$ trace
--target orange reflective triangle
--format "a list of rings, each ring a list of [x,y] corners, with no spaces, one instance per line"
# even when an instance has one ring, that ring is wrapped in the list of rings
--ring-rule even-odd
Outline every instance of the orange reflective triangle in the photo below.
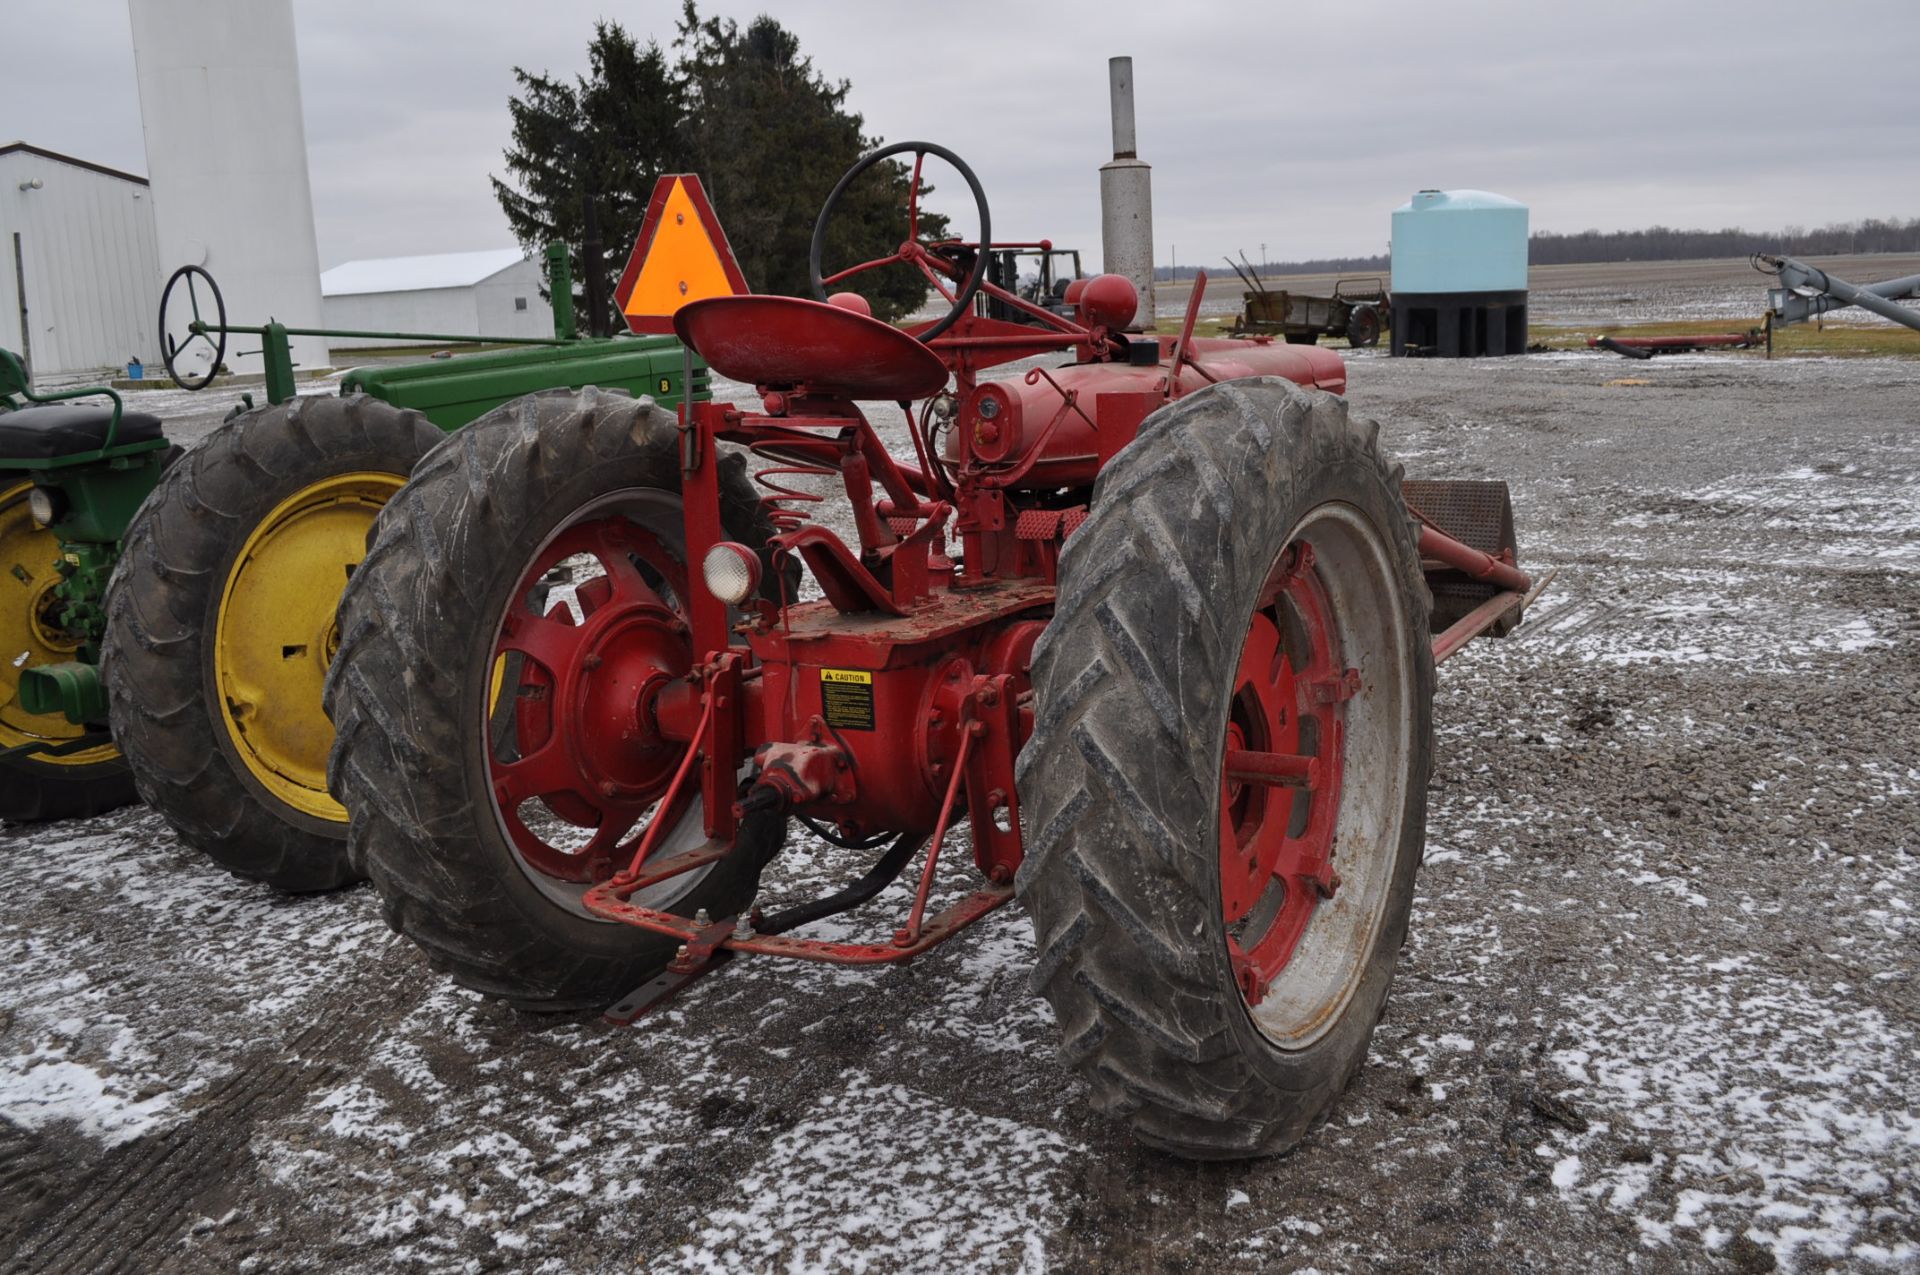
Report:
[[[672,317],[683,304],[711,297],[744,294],[749,290],[697,175],[668,173],[657,181],[645,219],[615,293],[615,301],[631,332],[660,333],[672,331]]]

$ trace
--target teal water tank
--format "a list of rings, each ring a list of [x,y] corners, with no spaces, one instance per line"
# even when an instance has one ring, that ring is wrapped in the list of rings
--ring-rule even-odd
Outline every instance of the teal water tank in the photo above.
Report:
[[[1394,294],[1450,294],[1523,291],[1527,286],[1528,210],[1525,205],[1499,195],[1477,190],[1423,190],[1391,214],[1391,288]]]
[[[1391,236],[1392,354],[1455,357],[1520,354],[1527,349],[1528,210],[1524,205],[1499,195],[1477,190],[1423,190],[1393,212]]]

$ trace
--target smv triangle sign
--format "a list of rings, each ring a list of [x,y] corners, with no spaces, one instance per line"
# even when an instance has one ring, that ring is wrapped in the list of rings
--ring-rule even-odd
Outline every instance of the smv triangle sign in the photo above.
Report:
[[[670,333],[675,312],[686,303],[711,297],[746,294],[749,290],[724,233],[696,174],[668,174],[658,178],[643,225],[616,289],[615,302],[629,329],[636,333]]]

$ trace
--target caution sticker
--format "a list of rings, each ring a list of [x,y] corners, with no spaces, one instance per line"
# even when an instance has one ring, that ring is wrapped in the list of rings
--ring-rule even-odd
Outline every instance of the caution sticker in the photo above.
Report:
[[[837,729],[874,730],[875,726],[873,689],[873,674],[862,670],[823,668],[820,672],[822,707],[822,716],[829,726]]]

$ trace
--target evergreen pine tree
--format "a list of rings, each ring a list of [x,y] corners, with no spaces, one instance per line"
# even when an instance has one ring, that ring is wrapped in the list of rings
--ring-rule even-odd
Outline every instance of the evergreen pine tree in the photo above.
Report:
[[[732,20],[702,19],[686,0],[675,45],[681,58],[675,66],[655,42],[642,46],[617,22],[599,21],[589,48],[590,72],[572,82],[515,68],[519,92],[509,100],[513,142],[504,154],[509,180],[489,179],[516,239],[532,254],[556,238],[569,244],[582,325],[600,334],[617,328],[611,285],[644,219],[646,203],[661,173],[699,172],[750,287],[761,293],[809,296],[808,255],[814,221],[837,179],[880,141],[863,135],[863,118],[846,109],[847,81],[828,82],[800,52],[798,39],[765,14],[743,29]],[[831,225],[825,260],[828,271],[887,255],[905,238],[908,166],[890,161],[871,170],[845,195]],[[909,267],[895,267],[849,281],[885,320],[913,312],[929,294],[924,278]],[[923,208],[931,186],[922,181],[921,239],[934,240],[947,233],[947,219]],[[590,277],[598,279],[598,315],[586,304]],[[588,258],[589,208],[601,251]]]
[[[685,0],[677,46],[689,113],[688,141],[750,285],[759,292],[809,297],[808,256],[814,222],[838,178],[881,139],[863,136],[863,118],[847,109],[848,81],[828,82],[800,52],[798,39],[765,14],[743,29],[733,20],[699,19],[693,0]],[[871,170],[845,194],[831,223],[822,267],[828,272],[888,254],[906,237],[909,166],[892,160]],[[926,280],[910,267],[896,267],[850,279],[846,286],[865,295],[879,318],[890,320],[914,311],[928,295]],[[920,237],[928,242],[947,234],[947,218],[923,210],[930,187],[923,180]]]
[[[513,142],[504,157],[516,185],[489,178],[515,238],[533,256],[556,238],[569,246],[577,309],[585,329],[602,336],[615,330],[618,319],[612,304],[613,281],[644,218],[647,201],[660,173],[690,170],[693,162],[685,144],[683,83],[657,44],[640,45],[617,23],[600,21],[589,48],[590,72],[572,83],[514,68],[522,93],[509,100]],[[600,313],[594,315],[585,301],[597,289]],[[586,252],[589,239],[597,240],[598,250],[590,260]]]

